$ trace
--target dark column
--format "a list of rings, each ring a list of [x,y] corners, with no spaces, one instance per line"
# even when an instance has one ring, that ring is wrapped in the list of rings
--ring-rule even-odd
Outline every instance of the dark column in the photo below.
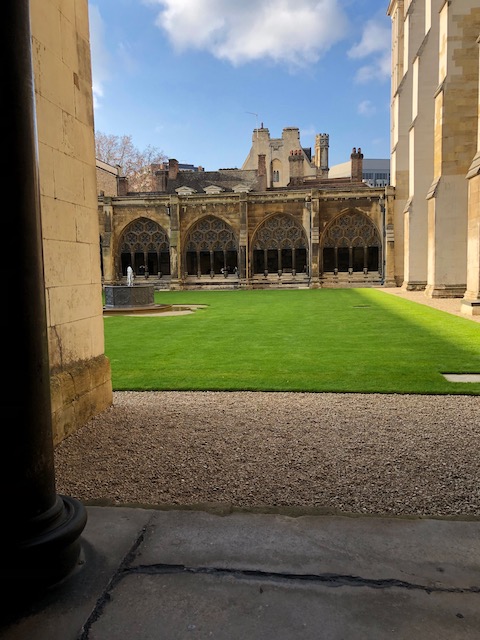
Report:
[[[55,485],[46,308],[41,229],[34,86],[31,54],[32,50],[28,0],[6,0],[2,7],[1,37],[3,76],[3,126],[4,182],[14,202],[2,218],[4,245],[2,256],[9,275],[3,281],[2,338],[9,345],[10,355],[4,361],[4,374],[1,389],[2,437],[1,456],[1,553],[0,571],[6,588],[21,586],[24,592],[53,584],[68,575],[77,563],[80,550],[80,536],[86,523],[86,510],[76,499],[56,495]]]

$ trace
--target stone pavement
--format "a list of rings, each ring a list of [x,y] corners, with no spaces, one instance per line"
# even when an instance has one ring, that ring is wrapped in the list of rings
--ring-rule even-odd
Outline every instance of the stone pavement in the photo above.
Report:
[[[462,298],[430,298],[426,296],[424,291],[407,291],[400,287],[393,287],[391,288],[381,288],[380,290],[386,293],[398,296],[398,297],[429,306],[431,307],[475,322],[480,323],[480,315],[470,315],[466,314],[461,311],[462,302]]]
[[[480,636],[480,520],[424,519],[303,515],[295,517],[278,514],[176,510],[165,511],[137,508],[89,506],[87,525],[83,534],[80,561],[73,573],[29,606],[23,603],[2,612],[3,618],[10,617],[0,629],[1,640],[181,640],[186,639],[247,640],[478,640]]]

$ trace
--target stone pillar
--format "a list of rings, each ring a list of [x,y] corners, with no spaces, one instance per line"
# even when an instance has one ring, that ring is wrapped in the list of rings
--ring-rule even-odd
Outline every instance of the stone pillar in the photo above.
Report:
[[[15,276],[5,280],[4,300],[15,301],[15,319],[4,313],[2,333],[14,350],[7,375],[3,379],[1,390],[1,408],[3,417],[1,478],[2,494],[2,511],[1,538],[3,555],[0,570],[6,591],[20,589],[22,598],[30,591],[46,587],[66,577],[77,563],[80,551],[80,536],[86,523],[86,510],[78,500],[55,494],[55,484],[49,363],[42,244],[37,140],[29,6],[28,0],[7,0],[3,7],[1,45],[4,68],[3,87],[6,98],[3,102],[4,132],[2,139],[4,155],[9,159],[5,166],[5,181],[16,197],[15,214],[4,218],[4,231],[11,240],[6,246],[5,265],[17,265]]]
[[[181,243],[180,238],[180,224],[179,220],[180,216],[180,208],[178,196],[171,196],[169,208],[170,216],[170,259],[171,281],[170,286],[172,290],[181,288],[181,283],[183,283],[183,277],[182,268],[183,264]]]
[[[478,53],[476,41],[480,28],[480,10],[475,0],[466,0],[460,3],[450,2],[444,3],[438,16],[439,24],[439,46],[437,64],[438,89],[435,94],[434,168],[433,179],[428,196],[428,230],[429,236],[428,277],[426,293],[429,297],[463,297],[467,287],[468,183],[465,179],[477,150],[478,108]]]
[[[316,196],[310,196],[305,203],[305,216],[308,220],[309,236],[309,264],[310,288],[319,288],[320,284],[320,262],[319,258],[320,244],[320,232],[319,228],[320,214],[319,216],[320,201],[317,192]]]
[[[468,201],[467,272],[467,288],[462,303],[461,309],[463,313],[470,315],[480,315],[480,61],[479,64],[479,80],[477,85],[478,107],[477,146],[477,152],[467,175],[468,183]],[[480,45],[480,36],[476,43]]]
[[[115,267],[115,257],[112,250],[112,231],[113,211],[112,198],[105,196],[101,213],[102,218],[101,223],[101,248],[102,254],[103,276],[104,283],[112,283],[117,279],[117,275]]]
[[[404,210],[404,273],[403,288],[407,290],[424,290],[427,283],[428,223],[428,204],[425,196],[429,189],[432,179],[434,140],[434,103],[432,99],[438,84],[438,21],[429,19],[432,12],[436,15],[443,0],[427,0],[432,6],[426,12],[426,3],[417,3],[415,10],[415,19],[408,13],[405,19],[405,29],[408,33],[408,50],[405,57],[407,67],[404,72],[411,77],[412,91],[411,124],[408,136],[409,159],[408,176],[408,197]]]
[[[395,224],[396,209],[395,208],[395,190],[391,187],[387,187],[385,191],[385,199],[382,205],[383,227],[383,242],[382,259],[383,263],[382,270],[382,283],[387,287],[397,287],[396,276],[397,271],[395,262],[397,255],[395,248],[396,241]]]
[[[248,194],[241,194],[239,201],[240,224],[239,243],[238,266],[238,276],[240,281],[245,281],[247,286],[251,276],[248,255],[249,257],[248,240]]]
[[[405,65],[406,49],[408,45],[404,34],[406,11],[404,0],[391,0],[388,11],[392,21],[392,82],[391,119],[391,183],[395,188],[395,198],[392,223],[395,227],[395,259],[386,264],[395,264],[395,283],[400,286],[404,280],[404,212],[409,197],[408,186],[409,153],[408,144],[408,131],[412,121],[412,84],[410,75],[405,76]]]

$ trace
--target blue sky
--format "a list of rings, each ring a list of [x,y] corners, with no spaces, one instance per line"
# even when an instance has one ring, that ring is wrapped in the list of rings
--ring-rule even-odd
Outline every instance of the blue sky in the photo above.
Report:
[[[92,0],[89,4],[95,123],[96,131],[117,136],[129,135],[139,151],[151,146],[180,162],[203,166],[207,170],[241,167],[249,152],[254,128],[263,124],[274,138],[280,137],[284,127],[299,127],[302,146],[313,148],[317,132],[330,135],[329,166],[348,161],[353,147],[361,147],[365,158],[388,158],[390,154],[390,82],[391,20],[386,14],[389,0]]]

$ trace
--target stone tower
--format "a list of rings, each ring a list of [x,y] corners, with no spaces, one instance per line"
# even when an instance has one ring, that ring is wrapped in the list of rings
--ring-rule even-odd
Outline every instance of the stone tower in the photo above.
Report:
[[[325,133],[316,135],[315,148],[315,164],[317,171],[317,176],[322,177],[328,177],[329,167],[329,160],[328,156],[329,152],[329,135]]]

